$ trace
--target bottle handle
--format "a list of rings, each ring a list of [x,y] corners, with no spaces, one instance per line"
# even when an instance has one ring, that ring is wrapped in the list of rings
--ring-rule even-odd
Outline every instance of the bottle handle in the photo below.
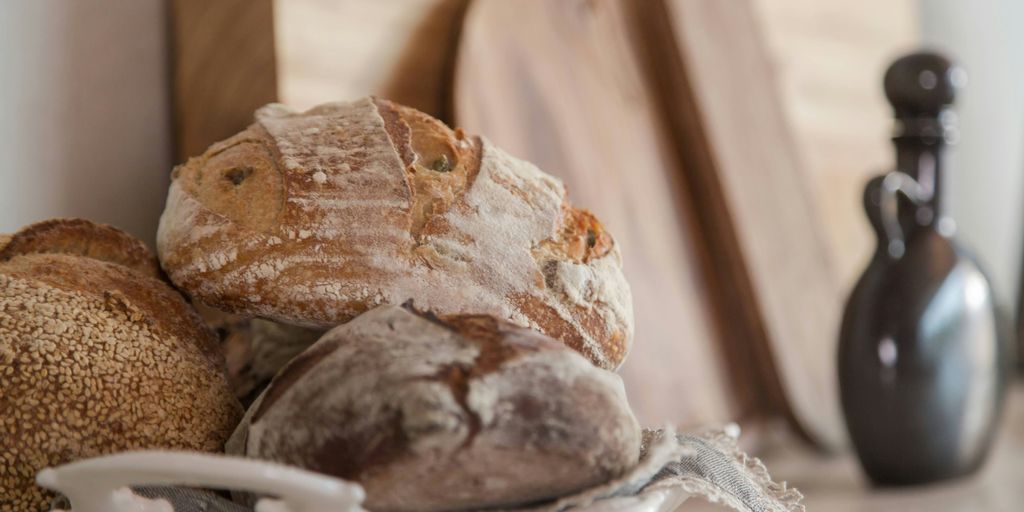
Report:
[[[915,205],[919,205],[928,200],[927,193],[918,181],[906,173],[899,171],[892,171],[885,175],[879,188],[880,198],[880,217],[885,239],[885,245],[887,254],[894,259],[900,259],[906,251],[906,241],[899,219],[899,209],[898,194],[902,193],[906,197]]]

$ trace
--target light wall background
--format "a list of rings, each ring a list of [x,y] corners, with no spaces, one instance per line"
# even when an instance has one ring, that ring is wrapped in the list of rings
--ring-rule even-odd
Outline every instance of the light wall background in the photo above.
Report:
[[[117,225],[152,243],[158,217],[162,210],[171,163],[170,110],[165,6],[163,0],[0,0],[0,232],[12,232],[23,225],[52,217],[79,216]]]
[[[975,253],[992,278],[999,304],[1010,317],[1016,313],[1022,262],[1022,231],[1024,225],[1024,129],[1024,60],[1020,57],[1024,46],[1024,3],[1017,0],[919,0],[923,42],[927,45],[943,51],[965,68],[968,74],[968,84],[958,97],[955,109],[958,115],[961,136],[958,144],[951,149],[946,182],[948,209],[957,222],[959,236]]]

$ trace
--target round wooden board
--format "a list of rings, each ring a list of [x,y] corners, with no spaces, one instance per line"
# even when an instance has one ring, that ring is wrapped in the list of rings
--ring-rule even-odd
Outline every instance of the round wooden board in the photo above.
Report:
[[[492,0],[469,5],[456,61],[453,104],[455,125],[484,136],[517,157],[526,159],[566,182],[573,203],[592,210],[610,230],[619,245],[633,293],[636,328],[634,348],[621,371],[633,406],[643,424],[673,423],[688,425],[718,423],[752,415],[757,402],[744,394],[727,365],[707,291],[709,285],[702,270],[705,259],[689,209],[669,136],[662,128],[656,102],[646,82],[623,2],[608,0],[588,1]]]
[[[760,418],[767,412],[785,410],[808,437],[825,447],[841,446],[844,438],[834,391],[832,313],[812,319],[794,312],[796,306],[819,300],[817,310],[832,308],[834,290],[816,283],[802,289],[800,276],[773,274],[779,252],[766,245],[770,231],[760,235],[751,228],[770,224],[778,204],[808,205],[804,187],[791,187],[784,195],[749,205],[766,178],[785,184],[801,178],[788,144],[786,128],[780,114],[766,117],[774,124],[735,125],[702,115],[700,107],[728,105],[737,88],[696,88],[715,82],[706,80],[666,94],[662,80],[702,71],[693,65],[717,66],[710,77],[727,81],[730,58],[768,60],[763,50],[751,52],[751,38],[758,38],[749,2],[715,7],[714,1],[668,1],[658,4],[669,15],[687,8],[687,27],[700,26],[702,15],[723,33],[698,35],[691,48],[678,49],[673,18],[649,25],[636,22],[646,7],[622,0],[490,0],[472,2],[466,15],[456,61],[452,100],[454,125],[485,136],[514,155],[531,161],[565,181],[575,204],[592,209],[616,237],[633,290],[636,327],[635,347],[622,372],[632,402],[643,424],[671,421],[684,426]],[[705,130],[702,140],[682,140],[670,117],[682,114]],[[764,159],[765,169],[732,165],[763,150],[782,157]],[[707,152],[714,165],[684,167],[690,150]],[[726,214],[716,219],[706,211],[706,192],[719,199]],[[682,112],[674,95],[690,93],[694,111]],[[741,102],[774,102],[769,89]],[[828,272],[812,255],[809,277]],[[784,211],[780,230],[790,227],[797,209]],[[745,187],[740,172],[766,172]],[[814,240],[819,234],[799,231],[784,236]],[[768,68],[766,61],[752,67],[760,72]],[[725,109],[721,115],[740,114],[734,109]],[[751,79],[742,68],[735,76]],[[778,287],[781,278],[794,281]],[[798,230],[815,228],[796,223]]]

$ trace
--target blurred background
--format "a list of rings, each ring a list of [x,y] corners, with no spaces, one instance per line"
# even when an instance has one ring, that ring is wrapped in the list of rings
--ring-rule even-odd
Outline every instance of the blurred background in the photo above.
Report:
[[[489,139],[566,181],[574,202],[597,213],[620,243],[634,295],[637,321],[636,348],[621,371],[642,424],[690,427],[738,421],[748,434],[745,442],[779,467],[775,475],[805,489],[811,507],[842,511],[925,504],[921,510],[967,510],[981,499],[1001,511],[1024,498],[1005,474],[1017,466],[999,456],[982,479],[917,495],[886,491],[868,494],[847,449],[835,380],[835,353],[843,302],[877,246],[863,211],[862,189],[870,177],[893,169],[892,114],[880,87],[883,71],[900,54],[923,47],[940,51],[967,70],[969,81],[956,100],[960,139],[949,151],[942,195],[964,244],[971,248],[991,279],[1002,321],[1008,329],[1017,317],[1021,281],[1024,179],[1024,31],[1024,3],[1011,0],[861,0],[527,0],[214,0],[0,0],[0,233],[54,216],[81,216],[117,225],[153,244],[171,167],[249,124],[254,107],[276,100],[298,109],[373,94],[408,104]],[[1001,440],[996,452],[1022,453],[1019,440]]]

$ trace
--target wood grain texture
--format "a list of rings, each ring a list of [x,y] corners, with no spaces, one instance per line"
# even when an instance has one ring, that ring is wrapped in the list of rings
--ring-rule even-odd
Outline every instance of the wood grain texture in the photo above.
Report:
[[[220,0],[213,2],[201,0],[172,0],[170,4],[172,33],[173,100],[177,160],[181,162],[191,156],[200,154],[211,144],[239,132],[252,122],[254,109],[277,100],[277,81],[275,60],[273,0]]]
[[[630,3],[614,0],[548,2],[548,0],[474,2],[467,13],[458,57],[454,90],[455,124],[484,135],[513,154],[532,161],[565,181],[574,204],[591,209],[606,225],[622,247],[626,275],[632,287],[636,320],[636,346],[622,371],[632,403],[643,425],[669,420],[684,424],[705,424],[747,417],[757,412],[759,387],[744,363],[749,354],[727,352],[720,327],[730,320],[717,321],[712,288],[704,269],[709,262],[702,246],[672,145],[649,81],[641,46],[637,42],[644,28],[637,26]]]
[[[276,29],[278,47],[281,101],[295,108],[304,109],[324,102],[353,100],[367,95],[375,95],[413,107],[439,118],[450,109],[447,103],[459,24],[468,0],[399,0],[377,1],[353,0],[289,0],[276,3]]]
[[[865,0],[857,3],[814,0],[753,0],[754,9],[763,30],[763,42],[770,58],[781,105],[795,140],[795,148],[803,164],[800,170],[808,180],[814,203],[827,230],[824,237],[838,280],[846,291],[851,289],[873,252],[876,243],[862,208],[861,191],[869,178],[893,167],[893,151],[889,138],[892,123],[891,110],[882,92],[881,77],[890,61],[919,43],[920,37],[917,21],[917,0]]]
[[[843,292],[838,284],[823,237],[825,233],[795,151],[774,81],[774,75],[750,1],[670,0],[666,2],[644,2],[645,17],[655,37],[675,39],[658,41],[654,47],[662,64],[659,85],[699,211],[699,217],[716,259],[715,269],[725,287],[733,293],[732,301],[746,330],[750,347],[783,384],[790,413],[806,434],[824,446],[835,447],[843,443],[844,433],[836,399],[835,372],[835,344]]]

